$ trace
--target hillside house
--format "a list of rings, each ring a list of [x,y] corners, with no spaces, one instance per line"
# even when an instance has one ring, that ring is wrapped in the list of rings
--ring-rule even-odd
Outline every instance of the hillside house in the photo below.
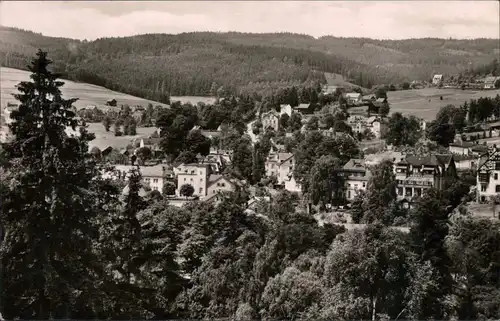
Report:
[[[477,201],[483,203],[488,201],[492,198],[500,195],[500,151],[495,148],[491,148],[487,153],[480,157],[478,161],[477,180]]]
[[[159,164],[161,165],[149,166],[138,166],[140,167],[129,165],[116,165],[111,171],[107,171],[103,173],[103,178],[108,179],[123,180],[128,181],[130,174],[130,170],[138,168],[141,174],[142,178],[142,183],[148,186],[153,190],[160,191],[158,192],[162,193],[165,182],[169,181],[174,182],[174,172],[169,167]]]
[[[344,89],[344,88],[340,86],[330,85],[324,85],[322,88],[322,93],[325,94],[334,94],[337,90],[337,89],[341,90]]]
[[[500,77],[499,77],[489,76],[491,77],[486,77],[484,80],[484,89],[493,89],[500,88]]]
[[[363,133],[367,130],[370,130],[377,139],[379,139],[385,135],[388,130],[388,126],[386,120],[380,117],[375,116],[367,117],[360,115],[353,115],[348,117],[347,123],[352,129],[354,133]]]
[[[345,94],[345,98],[348,104],[352,105],[356,105],[361,103],[363,98],[361,93],[351,92],[352,93],[347,93]]]
[[[314,112],[314,104],[302,103],[297,106],[293,108],[293,110],[302,114],[303,115],[312,115]]]
[[[444,80],[444,78],[442,74],[435,74],[432,79],[432,83],[433,85],[438,86],[442,84]]]
[[[267,159],[265,164],[266,176],[271,177],[273,176],[277,178],[277,184],[282,185],[285,181],[285,180],[291,172],[292,174],[295,163],[295,159],[293,153],[270,153]]]
[[[347,201],[352,201],[361,191],[365,191],[367,187],[367,183],[370,177],[370,173],[366,166],[365,161],[361,159],[352,159],[343,166],[342,175],[345,180],[344,195]]]
[[[407,155],[405,158],[394,164],[394,169],[396,177],[396,187],[397,199],[403,202],[404,206],[410,207],[414,196],[415,197],[421,196],[428,188],[444,189],[449,181],[457,176],[453,155],[449,154],[432,154],[434,155],[423,156]]]
[[[194,189],[193,196],[197,196],[201,197],[206,196],[207,190],[208,179],[211,173],[212,174],[210,165],[206,164],[201,164],[194,163],[190,164],[183,164],[179,165],[176,169],[177,181],[177,189],[176,194],[180,196],[180,191],[181,187],[185,184],[191,185]]]
[[[280,118],[283,114],[287,114],[290,118],[294,109],[288,104],[281,104],[280,107],[280,114],[279,112]]]
[[[268,128],[272,128],[275,132],[279,130],[279,121],[280,115],[277,111],[273,110],[271,110],[261,115],[261,120],[263,127],[264,130]]]
[[[211,174],[208,179],[207,192],[206,197],[210,197],[217,194],[221,192],[231,192],[235,191],[238,186],[242,186],[240,182],[223,175],[219,175]]]
[[[457,171],[469,170],[471,169],[475,170],[476,168],[478,157],[475,155],[470,154],[468,155],[454,155],[455,166],[456,166]]]

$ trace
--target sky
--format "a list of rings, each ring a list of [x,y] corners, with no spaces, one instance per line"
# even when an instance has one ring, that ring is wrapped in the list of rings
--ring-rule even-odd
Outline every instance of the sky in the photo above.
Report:
[[[50,36],[92,40],[104,37],[118,37],[149,33],[166,33],[173,34],[196,31],[281,32],[290,32],[311,35],[315,37],[330,35],[341,37],[364,37],[380,39],[401,39],[430,37],[467,39],[476,38],[500,38],[500,2],[495,0],[487,1],[209,1],[34,1],[0,1],[0,24],[34,31]]]

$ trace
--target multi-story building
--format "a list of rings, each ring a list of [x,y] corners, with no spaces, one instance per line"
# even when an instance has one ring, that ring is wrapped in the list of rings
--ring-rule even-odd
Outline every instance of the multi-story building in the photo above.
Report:
[[[478,164],[477,177],[477,202],[487,202],[493,197],[500,195],[500,152],[497,148],[493,148],[485,154],[479,158]]]
[[[285,181],[292,172],[295,164],[295,159],[293,153],[281,153],[270,153],[267,159],[265,164],[266,176],[270,177],[273,176],[277,178],[277,184],[284,184]]]
[[[194,189],[193,195],[201,197],[205,196],[207,193],[208,178],[212,172],[209,164],[201,164],[194,163],[190,164],[182,164],[176,168],[177,182],[177,190],[176,194],[180,196],[180,190],[183,185],[187,184],[191,185]]]
[[[294,109],[288,104],[281,104],[280,107],[280,116],[284,114],[287,114],[290,118]]]
[[[360,115],[352,115],[347,119],[347,123],[350,125],[354,133],[363,133],[367,130],[370,130],[377,139],[379,139],[387,133],[388,129],[387,122],[383,118],[375,116],[367,117]]]
[[[279,126],[279,121],[280,115],[277,111],[273,110],[271,110],[261,115],[261,120],[263,127],[264,130],[268,128],[271,128],[278,132]]]
[[[402,201],[410,207],[413,197],[421,196],[427,190],[431,188],[442,189],[446,188],[449,180],[456,177],[456,169],[453,155],[449,154],[434,154],[427,156],[422,156],[408,155],[404,158],[394,164],[394,168],[396,179],[396,191],[398,200]]]
[[[358,104],[362,102],[363,97],[361,93],[354,92],[352,93],[347,93],[345,94],[345,98],[348,104]]]
[[[212,167],[208,164],[198,164],[194,163],[192,164],[183,164],[176,168],[177,178],[177,189],[176,194],[180,196],[180,190],[183,184],[188,184],[194,187],[194,191],[193,196],[197,196],[201,198],[211,197],[219,192],[228,191],[234,191],[239,182],[224,175],[213,174]]]
[[[344,194],[347,201],[352,201],[356,196],[360,192],[366,190],[367,185],[370,174],[369,170],[368,170],[364,160],[360,159],[352,159],[343,166],[342,174],[345,180],[345,187]]]
[[[149,166],[140,166],[139,171],[142,177],[142,184],[149,186],[153,190],[159,191],[161,193],[163,192],[163,188],[164,184],[168,181],[174,181],[174,172],[165,165],[159,164],[161,165]],[[113,170],[103,173],[103,178],[119,179],[127,181],[129,177],[131,169],[137,169],[137,166],[127,165],[115,165]]]

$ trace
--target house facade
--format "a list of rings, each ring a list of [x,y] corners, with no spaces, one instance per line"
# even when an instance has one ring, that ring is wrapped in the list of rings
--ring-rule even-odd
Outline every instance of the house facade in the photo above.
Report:
[[[293,110],[293,108],[288,104],[281,104],[280,107],[280,112],[279,114],[281,118],[281,115],[286,114],[290,117],[291,117]]]
[[[427,189],[434,188],[441,190],[445,188],[450,179],[455,178],[457,174],[453,155],[449,154],[434,154],[427,156],[423,156],[407,155],[405,158],[394,164],[394,168],[396,179],[396,187],[397,199],[411,205],[413,197],[421,196]]]
[[[314,112],[314,108],[313,104],[303,103],[302,103],[297,106],[293,108],[293,110],[302,114],[303,115],[312,115]]]
[[[441,74],[435,74],[432,79],[432,84],[437,86],[443,83],[444,79],[443,75]]]
[[[363,101],[363,97],[361,93],[358,93],[355,92],[351,93],[347,93],[345,94],[345,98],[348,104],[352,104],[353,105],[361,103]]]
[[[176,195],[181,196],[180,193],[181,187],[186,184],[191,185],[194,189],[193,196],[197,196],[202,197],[206,195],[209,175],[211,174],[211,167],[207,164],[198,164],[195,163],[191,164],[183,164],[177,167],[177,188]]]
[[[370,173],[366,166],[365,161],[361,159],[352,159],[343,166],[342,175],[345,179],[344,190],[344,196],[347,201],[353,201],[358,194],[362,191],[366,190],[368,181],[370,176]]]
[[[271,110],[261,115],[261,120],[263,127],[264,130],[268,128],[272,128],[273,130],[278,131],[279,129],[279,117],[280,117],[279,113],[274,110]]]
[[[266,175],[267,177],[276,176],[278,185],[284,184],[289,175],[293,173],[293,169],[295,165],[295,159],[293,153],[283,153],[277,152],[279,153],[270,153],[267,159],[265,165]]]
[[[173,182],[175,176],[173,171],[166,166],[159,164],[161,165],[149,166],[138,166],[140,167],[129,165],[115,165],[113,170],[103,173],[102,177],[106,179],[110,179],[123,180],[128,181],[130,174],[130,170],[138,168],[140,173],[142,177],[142,184],[149,186],[153,190],[159,191],[161,193],[163,192],[163,188],[165,183],[169,181]]]
[[[351,115],[347,120],[347,124],[350,125],[354,133],[363,133],[366,129],[370,130],[377,139],[379,139],[387,133],[388,129],[387,122],[383,118],[375,116],[367,117],[360,115]]]
[[[500,77],[499,77],[489,76],[491,77],[486,77],[484,80],[484,89],[495,89],[500,87]]]
[[[485,154],[479,158],[478,162],[477,179],[477,202],[487,202],[493,197],[500,195],[500,151],[493,148]]]

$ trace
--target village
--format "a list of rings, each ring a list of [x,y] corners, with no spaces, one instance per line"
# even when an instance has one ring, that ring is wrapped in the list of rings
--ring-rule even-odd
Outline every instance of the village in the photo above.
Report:
[[[447,179],[470,171],[477,176],[474,191],[474,208],[500,200],[500,183],[496,184],[500,170],[500,153],[496,151],[495,138],[500,136],[500,121],[493,115],[486,122],[469,126],[461,133],[457,133],[447,148],[423,154],[415,149],[395,146],[386,143],[384,138],[389,130],[389,116],[390,104],[386,95],[370,94],[363,95],[359,90],[351,92],[340,86],[324,85],[321,91],[322,96],[337,95],[337,100],[326,104],[319,112],[313,103],[283,104],[264,112],[256,107],[256,118],[247,124],[246,134],[255,145],[266,131],[283,132],[283,114],[288,119],[300,114],[301,124],[300,133],[306,135],[314,130],[326,137],[346,137],[354,141],[363,152],[364,157],[350,159],[342,168],[339,175],[343,177],[342,201],[334,207],[327,203],[328,212],[343,212],[349,223],[349,207],[356,197],[366,190],[373,166],[385,161],[392,161],[395,177],[397,198],[404,208],[411,208],[413,200],[430,188],[444,189]],[[140,195],[145,196],[152,192],[167,198],[170,204],[180,207],[193,200],[208,202],[217,202],[221,193],[234,191],[241,188],[249,189],[250,195],[247,204],[249,211],[255,210],[255,206],[259,201],[268,200],[279,191],[286,190],[299,196],[308,212],[312,209],[310,200],[304,196],[301,181],[294,176],[297,156],[283,144],[278,143],[274,137],[270,139],[271,146],[265,161],[264,184],[251,185],[248,181],[235,177],[225,170],[231,166],[234,150],[220,148],[214,141],[219,140],[222,134],[221,126],[215,130],[205,130],[196,125],[190,132],[197,131],[212,142],[208,153],[196,155],[196,161],[187,163],[166,160],[163,156],[161,144],[161,129],[156,129],[148,136],[134,136],[126,147],[108,146],[101,149],[94,147],[91,152],[103,162],[115,166],[103,172],[103,178],[124,182],[123,194],[127,193],[126,181],[132,168],[139,168],[143,185]],[[334,128],[325,116],[343,112],[347,115],[343,122],[350,130]],[[428,86],[441,87],[449,86],[450,82],[444,82],[442,75],[435,75]],[[484,90],[493,88],[500,77],[490,77],[481,82]],[[132,115],[136,121],[140,120],[145,110],[141,105],[132,109]],[[4,124],[9,124],[9,113],[17,107],[10,104],[3,109]],[[423,142],[429,123],[422,119],[418,119]],[[2,142],[9,139],[8,130],[2,130]],[[291,139],[295,134],[288,130],[284,136]],[[115,107],[117,102],[113,99],[105,104]],[[88,106],[87,111],[97,110],[96,106]]]

